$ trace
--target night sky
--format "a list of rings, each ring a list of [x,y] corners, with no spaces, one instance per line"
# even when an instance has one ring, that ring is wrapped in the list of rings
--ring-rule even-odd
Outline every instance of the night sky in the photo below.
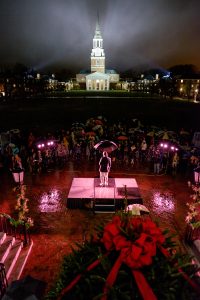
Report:
[[[55,67],[73,69],[85,69],[90,67],[90,56],[98,10],[100,19],[100,25],[104,41],[104,46],[106,58],[106,67],[121,71],[143,65],[154,67],[167,68],[177,64],[195,64],[200,70],[200,59],[199,55],[200,45],[200,0],[99,0],[0,0],[0,65],[11,64],[18,62],[33,68],[38,69]]]

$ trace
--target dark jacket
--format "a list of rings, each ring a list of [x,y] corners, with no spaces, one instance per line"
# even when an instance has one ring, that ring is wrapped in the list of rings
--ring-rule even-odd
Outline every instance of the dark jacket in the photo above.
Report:
[[[100,168],[99,169],[100,172],[108,172],[110,170],[111,164],[111,159],[108,157],[104,156],[100,159],[99,164]]]

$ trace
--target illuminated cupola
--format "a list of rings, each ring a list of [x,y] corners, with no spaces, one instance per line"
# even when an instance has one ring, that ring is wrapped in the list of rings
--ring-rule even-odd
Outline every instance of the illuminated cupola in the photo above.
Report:
[[[97,21],[96,26],[95,34],[93,40],[93,48],[91,54],[91,73],[96,72],[106,73],[105,72],[105,56],[103,46],[103,40],[100,29],[99,25],[99,21]]]

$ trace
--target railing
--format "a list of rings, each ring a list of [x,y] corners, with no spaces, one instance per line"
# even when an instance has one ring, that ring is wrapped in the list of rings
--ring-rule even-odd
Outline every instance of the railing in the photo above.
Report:
[[[0,263],[0,299],[2,299],[2,298],[5,293],[8,286],[8,283],[5,270],[5,267],[3,263]]]
[[[0,232],[3,232],[9,235],[19,239],[22,240],[24,246],[25,246],[31,243],[30,233],[26,226],[26,223],[20,224],[16,226],[10,223],[11,218],[9,215],[1,214],[0,215]]]
[[[186,242],[191,243],[195,240],[200,239],[200,227],[196,228],[193,228],[191,224],[187,224],[186,228],[185,229],[185,235],[184,237]]]

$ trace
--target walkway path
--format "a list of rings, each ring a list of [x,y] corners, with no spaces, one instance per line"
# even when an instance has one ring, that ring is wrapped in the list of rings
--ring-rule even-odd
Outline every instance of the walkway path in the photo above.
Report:
[[[33,229],[32,237],[34,242],[31,254],[28,260],[22,276],[29,274],[47,282],[49,288],[58,274],[63,255],[70,253],[72,245],[76,242],[82,242],[84,238],[92,232],[96,224],[111,217],[110,214],[101,214],[93,215],[91,211],[87,210],[68,210],[66,207],[66,201],[68,193],[73,177],[94,177],[98,176],[98,168],[92,163],[81,166],[69,163],[63,170],[53,170],[44,174],[33,175],[25,174],[25,183],[27,186],[27,196],[29,199],[30,216],[33,217],[35,225]],[[159,223],[162,228],[167,228],[172,232],[177,232],[181,241],[185,226],[185,218],[187,209],[186,202],[188,202],[190,197],[190,191],[187,185],[187,178],[182,178],[179,174],[175,177],[167,175],[155,176],[142,171],[132,169],[130,170],[116,170],[111,172],[109,176],[116,177],[128,177],[136,179],[145,205],[151,211],[151,215],[154,219],[159,218]],[[4,174],[0,176],[1,181],[0,190],[0,210],[10,214],[13,210],[16,203],[16,193],[11,189],[14,185],[11,174]]]

